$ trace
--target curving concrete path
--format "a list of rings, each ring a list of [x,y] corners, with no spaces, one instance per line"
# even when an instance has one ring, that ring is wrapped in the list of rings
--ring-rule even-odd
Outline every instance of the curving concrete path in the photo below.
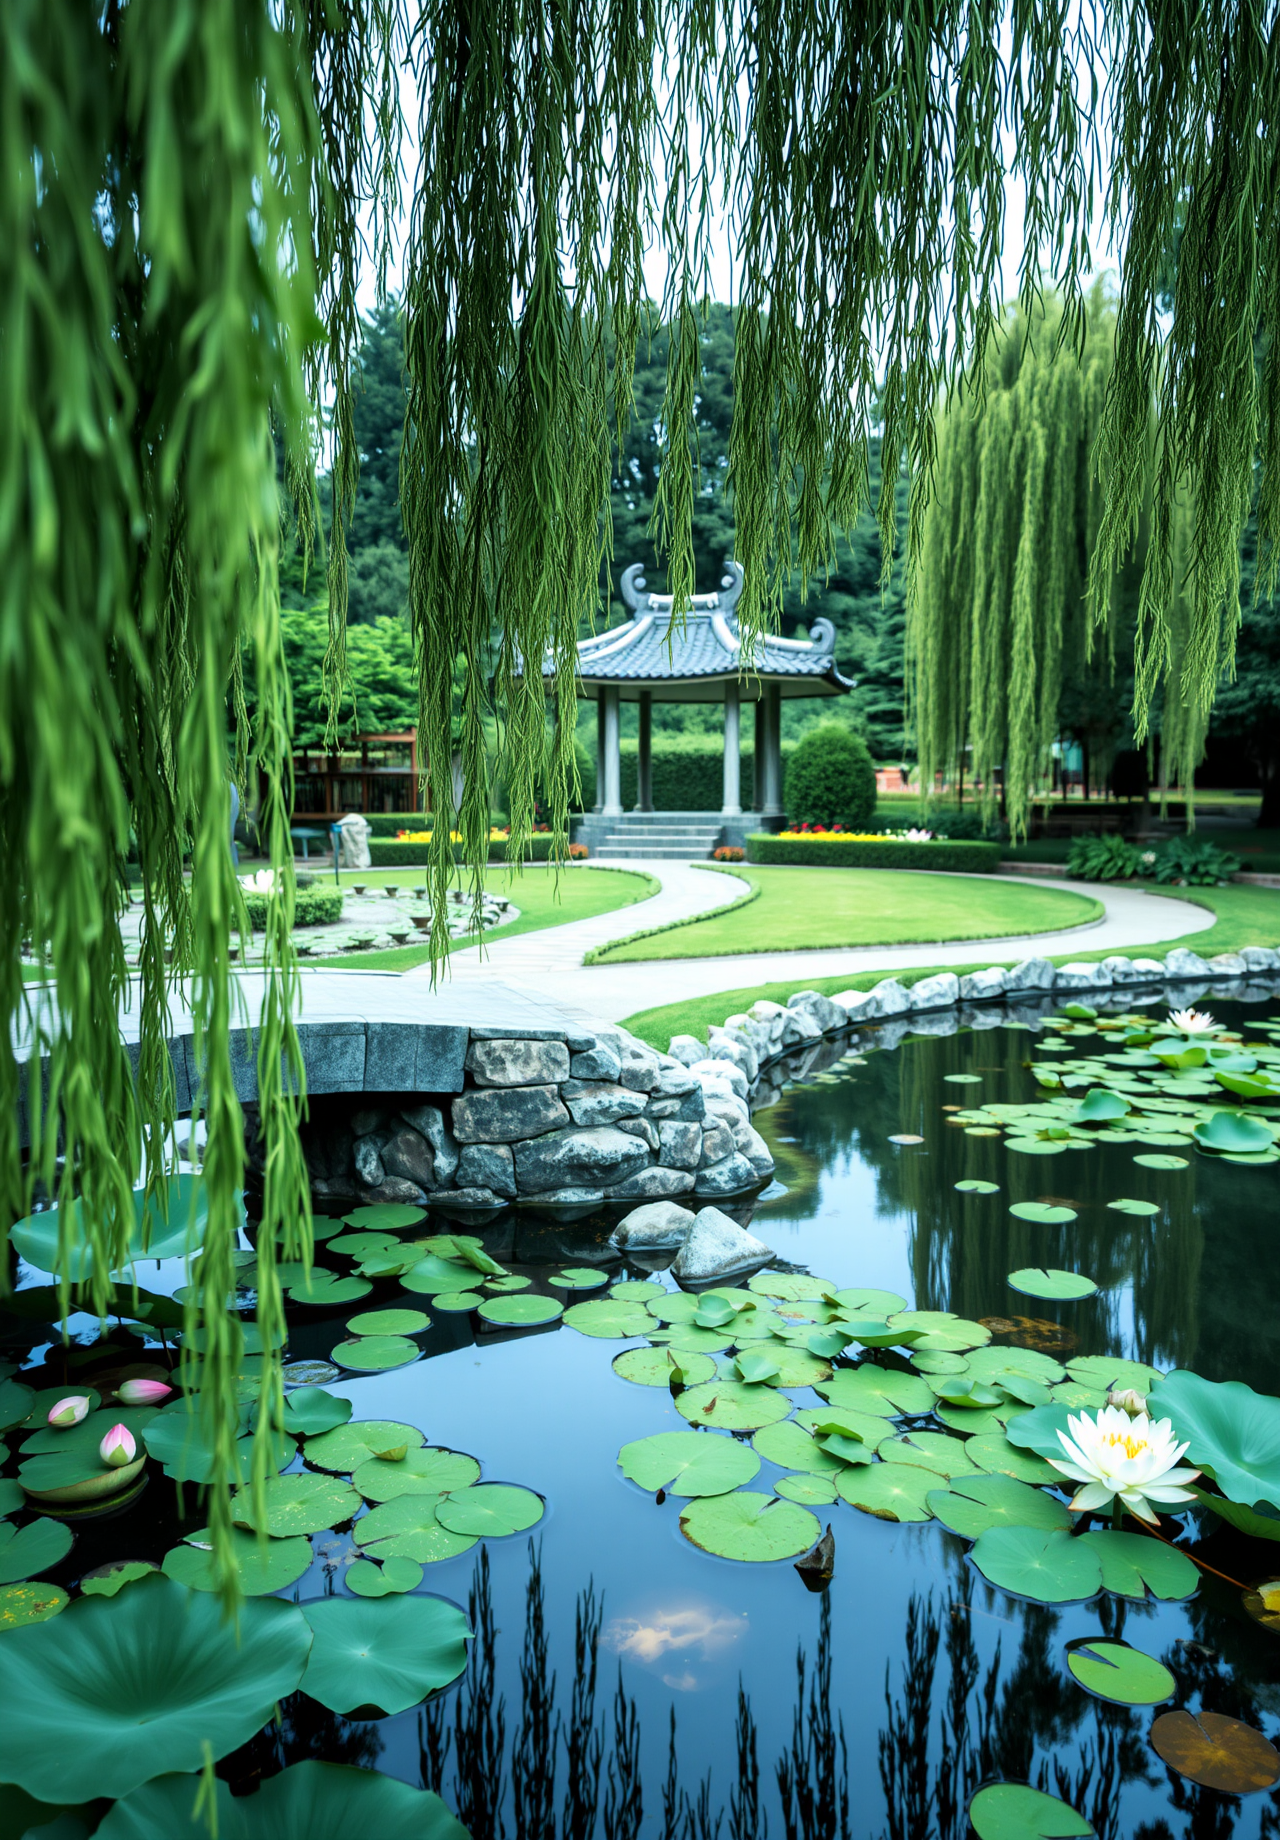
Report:
[[[975,966],[1012,961],[1038,953],[1055,958],[1078,950],[1092,953],[1125,952],[1177,939],[1211,928],[1217,917],[1208,909],[1136,889],[1020,875],[995,879],[1079,893],[1104,903],[1104,918],[1055,932],[937,944],[838,948],[584,966],[584,954],[647,928],[687,919],[733,904],[744,892],[738,878],[666,860],[626,862],[625,867],[647,872],[663,884],[658,895],[610,913],[452,953],[445,988],[501,980],[609,1021],[620,1021],[644,1009],[728,990],[786,980],[801,986],[810,979],[931,966]]]

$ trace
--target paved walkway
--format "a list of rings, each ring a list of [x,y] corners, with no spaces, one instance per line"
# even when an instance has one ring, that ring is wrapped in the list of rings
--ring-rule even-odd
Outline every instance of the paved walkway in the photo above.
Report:
[[[643,1009],[722,991],[787,980],[799,986],[810,979],[938,965],[983,965],[1039,954],[1055,957],[1074,952],[1124,952],[1173,940],[1212,926],[1216,916],[1204,908],[1131,888],[1022,876],[995,879],[1076,892],[1104,903],[1106,917],[1083,926],[1050,933],[950,943],[779,952],[584,966],[584,953],[643,930],[708,912],[741,897],[738,878],[668,861],[628,861],[625,866],[649,873],[662,883],[661,892],[650,899],[603,915],[506,940],[496,937],[485,945],[451,953],[449,982],[453,988],[501,979],[507,985],[532,987],[546,1000],[563,1002],[606,1020],[621,1021]]]

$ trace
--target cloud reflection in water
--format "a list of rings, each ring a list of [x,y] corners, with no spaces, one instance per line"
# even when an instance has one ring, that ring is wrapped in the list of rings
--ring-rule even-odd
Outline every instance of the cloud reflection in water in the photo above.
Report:
[[[612,1618],[601,1633],[601,1645],[618,1655],[646,1665],[657,1663],[669,1655],[679,1655],[683,1665],[679,1670],[661,1675],[665,1685],[677,1691],[693,1691],[703,1684],[691,1667],[691,1661],[713,1659],[738,1642],[748,1630],[748,1617],[707,1602],[696,1602],[678,1607],[664,1607],[645,1614]]]

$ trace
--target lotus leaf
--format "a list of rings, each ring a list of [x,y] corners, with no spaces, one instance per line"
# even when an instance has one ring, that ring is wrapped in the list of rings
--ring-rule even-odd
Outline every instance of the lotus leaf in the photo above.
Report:
[[[440,1597],[408,1597],[394,1603],[331,1596],[309,1602],[303,1610],[314,1637],[302,1685],[303,1691],[334,1712],[346,1714],[371,1706],[386,1716],[400,1713],[458,1677],[467,1665],[466,1643],[472,1635],[463,1611]]]
[[[647,1304],[648,1314],[655,1320],[663,1324],[690,1323],[696,1318],[702,1300],[695,1295],[678,1291],[670,1292],[663,1291]]]
[[[350,1421],[353,1408],[351,1401],[328,1392],[320,1387],[304,1386],[289,1392],[286,1397],[284,1412],[284,1429],[296,1436],[318,1437]]]
[[[0,1478],[0,1516],[7,1516],[20,1510],[26,1503],[26,1497],[19,1483],[13,1478]]]
[[[936,1490],[928,1496],[929,1506],[940,1523],[969,1540],[995,1527],[1018,1527],[1040,1529],[1067,1529],[1071,1524],[1069,1512],[1056,1498],[1011,1477],[999,1474],[958,1478],[950,1490]]]
[[[1064,1224],[1077,1218],[1076,1210],[1069,1207],[1036,1202],[1020,1202],[1012,1205],[1009,1209],[1010,1214],[1020,1219],[1037,1224]]]
[[[362,1499],[353,1487],[332,1477],[307,1471],[300,1473],[268,1478],[264,1489],[265,1522],[260,1526],[255,1519],[251,1489],[241,1489],[231,1499],[231,1516],[236,1525],[279,1538],[317,1532],[350,1521],[360,1508]]]
[[[845,1368],[835,1373],[829,1381],[820,1385],[818,1390],[831,1406],[886,1417],[894,1416],[900,1412],[919,1415],[929,1412],[933,1405],[933,1392],[921,1376],[865,1363],[853,1369]]]
[[[997,1406],[1005,1402],[1006,1395],[1000,1388],[969,1375],[943,1375],[930,1382],[936,1397],[946,1405],[975,1410]]]
[[[796,1414],[795,1422],[819,1437],[840,1436],[861,1442],[873,1451],[893,1434],[893,1420],[868,1413],[824,1404],[820,1407],[803,1409]]]
[[[777,1385],[786,1388],[814,1387],[831,1379],[832,1369],[830,1362],[805,1347],[775,1343],[767,1350],[778,1367]]]
[[[852,1467],[843,1470],[836,1480],[837,1492],[851,1505],[880,1519],[898,1522],[924,1522],[932,1517],[925,1499],[933,1484],[933,1474],[926,1469],[903,1463],[892,1462]]]
[[[1067,1362],[1067,1371],[1074,1380],[1102,1391],[1121,1389],[1128,1389],[1146,1393],[1154,1381],[1161,1377],[1159,1371],[1142,1363],[1109,1356],[1082,1356]]]
[[[397,1231],[419,1223],[425,1218],[425,1210],[419,1207],[401,1203],[380,1202],[357,1207],[343,1217],[346,1223],[359,1229],[368,1229]]]
[[[623,1445],[617,1459],[624,1475],[648,1491],[664,1490],[679,1497],[699,1497],[725,1494],[752,1481],[760,1470],[759,1456],[732,1438],[689,1431],[662,1433]]]
[[[1263,1505],[1257,1510],[1227,1499],[1220,1495],[1193,1488],[1192,1493],[1200,1504],[1237,1529],[1253,1537],[1280,1542],[1280,1517]]]
[[[768,1383],[779,1380],[780,1371],[778,1362],[770,1351],[753,1348],[739,1353],[734,1362],[738,1375],[744,1383],[750,1385]]]
[[[432,1295],[439,1293],[451,1294],[467,1291],[474,1282],[474,1269],[463,1261],[447,1260],[430,1254],[407,1267],[401,1275],[401,1283],[405,1289],[415,1294]]]
[[[472,1291],[432,1292],[433,1305],[438,1314],[468,1313],[477,1310],[485,1299],[480,1293]]]
[[[485,1291],[489,1293],[508,1293],[529,1289],[533,1281],[530,1277],[508,1274],[496,1277],[489,1277],[484,1280]],[[608,1281],[603,1275],[600,1280],[601,1285]],[[554,1277],[548,1280],[554,1285],[558,1282]]]
[[[481,1303],[477,1312],[483,1320],[497,1326],[528,1327],[543,1325],[558,1320],[564,1313],[564,1306],[555,1298],[523,1294],[490,1298]]]
[[[366,1278],[352,1276],[339,1276],[318,1267],[312,1273],[309,1282],[289,1287],[288,1295],[293,1303],[318,1307],[324,1307],[354,1302],[369,1294],[373,1286]]]
[[[1061,1475],[1042,1457],[1031,1451],[1017,1448],[1003,1432],[990,1432],[970,1439],[966,1445],[966,1454],[979,1472],[992,1475],[1003,1474],[1029,1484],[1059,1486],[1062,1480]]]
[[[263,1540],[256,1535],[236,1528],[232,1531],[229,1548],[239,1588],[247,1596],[265,1596],[284,1589],[305,1575],[314,1559],[310,1540],[304,1536]],[[218,1592],[222,1584],[214,1568],[211,1535],[203,1529],[190,1534],[165,1555],[162,1571],[180,1584],[204,1592]]]
[[[838,1453],[829,1452],[820,1446],[814,1433],[794,1421],[789,1420],[760,1428],[751,1441],[759,1455],[785,1469],[829,1475],[835,1475],[843,1465]],[[860,1445],[868,1461],[872,1453],[871,1447]],[[848,1442],[857,1442],[841,1432]]]
[[[716,1364],[707,1356],[695,1353],[683,1355],[674,1367],[672,1355],[663,1347],[628,1348],[615,1357],[612,1364],[614,1371],[624,1379],[637,1384],[668,1387],[679,1373],[682,1377],[680,1384],[697,1384],[713,1376]]]
[[[1067,1145],[1060,1141],[1047,1140],[1035,1137],[1008,1137],[1005,1142],[1006,1150],[1013,1153],[1047,1156],[1063,1153]]]
[[[817,1506],[830,1505],[836,1501],[837,1495],[832,1477],[810,1472],[781,1477],[774,1485],[776,1494],[789,1501],[805,1506]]]
[[[305,1760],[266,1780],[256,1794],[233,1797],[224,1781],[215,1783],[218,1840],[352,1840],[353,1836],[377,1835],[378,1840],[469,1840],[466,1831],[435,1794],[413,1788],[381,1772]],[[97,1832],[99,1840],[210,1840],[205,1816],[193,1814],[199,1782],[194,1776],[166,1775],[145,1784],[111,1809]]]
[[[807,1335],[803,1345],[806,1350],[820,1359],[829,1361],[838,1358],[852,1341],[857,1339],[849,1328],[838,1326],[833,1328],[815,1330]]]
[[[337,1219],[313,1213],[312,1220],[312,1239],[319,1242],[329,1240],[340,1232],[344,1223]]]
[[[633,1303],[646,1303],[666,1294],[663,1286],[651,1280],[620,1280],[611,1287],[609,1297]]]
[[[889,1327],[894,1330],[918,1330],[924,1332],[914,1345],[943,1351],[962,1352],[986,1345],[991,1340],[991,1331],[980,1324],[942,1311],[902,1311],[890,1318]]]
[[[430,1325],[430,1319],[424,1312],[409,1309],[390,1308],[361,1313],[347,1321],[346,1328],[353,1336],[412,1336],[426,1331]]]
[[[159,1569],[153,1561],[114,1561],[81,1576],[80,1589],[84,1594],[112,1597],[127,1585],[154,1574]]]
[[[407,1449],[419,1447],[425,1441],[422,1432],[413,1426],[394,1421],[361,1421],[350,1422],[307,1443],[304,1454],[308,1463],[335,1473],[349,1474],[373,1456],[387,1457],[393,1452],[402,1457]]]
[[[42,1517],[17,1529],[9,1521],[0,1521],[0,1585],[25,1582],[50,1569],[61,1561],[71,1549],[74,1537],[70,1529],[58,1521]]]
[[[1240,1113],[1223,1110],[1217,1112],[1209,1119],[1196,1124],[1192,1133],[1200,1149],[1220,1153],[1245,1154],[1270,1150],[1274,1143],[1273,1135],[1266,1125],[1259,1120]]]
[[[854,1317],[845,1320],[840,1327],[863,1348],[882,1349],[900,1346],[910,1348],[925,1340],[927,1331],[891,1325],[886,1321],[879,1321],[870,1317]]]
[[[1011,1444],[1023,1449],[1028,1449],[1045,1459],[1066,1459],[1058,1433],[1070,1435],[1069,1419],[1073,1408],[1056,1401],[1048,1405],[1036,1407],[1030,1411],[1013,1415],[1006,1421],[1005,1434]]]
[[[736,1311],[733,1304],[724,1296],[712,1292],[704,1295],[699,1299],[693,1320],[696,1325],[703,1328],[719,1328],[734,1321]]]
[[[969,1361],[966,1354],[927,1350],[913,1352],[909,1358],[913,1367],[923,1374],[963,1374],[969,1371]]]
[[[873,1448],[867,1444],[842,1432],[818,1433],[822,1451],[843,1465],[869,1463],[873,1460]]]
[[[1007,1281],[1011,1288],[1021,1294],[1048,1300],[1075,1301],[1095,1295],[1098,1287],[1093,1280],[1083,1275],[1054,1268],[1021,1268],[1009,1274]]]
[[[443,1527],[454,1533],[480,1537],[501,1537],[527,1530],[541,1519],[544,1511],[543,1498],[527,1488],[497,1483],[483,1483],[441,1498],[436,1505],[436,1518]]]
[[[392,1556],[387,1558],[381,1567],[367,1560],[357,1560],[349,1566],[346,1575],[347,1588],[358,1596],[373,1598],[400,1594],[416,1590],[424,1576],[422,1566],[412,1560]]]
[[[888,1315],[905,1308],[906,1300],[893,1291],[864,1287],[852,1287],[839,1290],[832,1294],[830,1301],[839,1307],[842,1316],[847,1317],[863,1314],[882,1320]]]
[[[114,1599],[80,1598],[50,1623],[12,1632],[4,1646],[6,1713],[0,1724],[0,1780],[15,1783],[42,1800],[64,1802],[124,1796],[152,1776],[160,1759],[183,1771],[200,1768],[207,1748],[216,1760],[247,1741],[271,1717],[274,1706],[300,1685],[312,1637],[301,1611],[276,1599],[255,1599],[243,1604],[233,1625],[210,1595],[191,1592],[168,1578],[155,1575]]]
[[[410,1449],[401,1460],[392,1463],[373,1456],[357,1467],[352,1476],[353,1485],[368,1502],[385,1502],[406,1494],[438,1495],[469,1486],[479,1480],[481,1466],[472,1456],[447,1449],[427,1447]]]
[[[607,1298],[573,1305],[564,1311],[563,1322],[583,1334],[597,1339],[630,1339],[648,1334],[654,1327],[654,1318],[642,1304],[631,1300]],[[696,1300],[690,1297],[687,1301],[696,1308]]]
[[[201,1245],[207,1218],[207,1202],[202,1181],[191,1174],[171,1178],[167,1191],[149,1199],[141,1188],[133,1193],[134,1220],[130,1229],[126,1259],[132,1261],[142,1258],[164,1259],[182,1256]],[[58,1273],[59,1207],[55,1206],[14,1223],[8,1237],[23,1258],[42,1272]],[[79,1201],[72,1199],[67,1205],[69,1214],[68,1235],[72,1250],[70,1268],[60,1273],[72,1283],[84,1282],[93,1272],[93,1254],[78,1224]],[[241,1222],[244,1218],[243,1203],[238,1200]]]
[[[589,1291],[603,1287],[609,1283],[609,1276],[608,1272],[586,1267],[570,1267],[551,1274],[546,1281],[554,1288]]]
[[[0,1379],[0,1431],[6,1430],[24,1422],[32,1411],[35,1395],[32,1389],[11,1378]]]
[[[680,1529],[692,1544],[725,1558],[749,1562],[766,1562],[791,1558],[809,1550],[822,1534],[820,1524],[811,1513],[796,1504],[745,1489],[692,1502],[680,1514]]]
[[[1125,1117],[1129,1110],[1128,1102],[1119,1094],[1103,1087],[1095,1087],[1080,1102],[1069,1115],[1072,1122],[1087,1123],[1096,1123]]]
[[[671,1348],[679,1353],[712,1355],[732,1347],[734,1334],[732,1325],[720,1331],[700,1328],[692,1324],[678,1324],[668,1329],[650,1328],[649,1339],[653,1344]]]
[[[1150,1217],[1160,1212],[1160,1203],[1141,1199],[1129,1198],[1120,1198],[1106,1203],[1108,1209],[1133,1216]]]
[[[388,1252],[403,1255],[408,1249],[392,1234],[370,1231],[345,1233],[330,1241],[329,1250],[354,1259],[359,1259]]]
[[[1085,1817],[1058,1798],[1024,1784],[1000,1783],[981,1787],[972,1798],[968,1809],[970,1823],[979,1840],[1073,1840],[1077,1837],[1093,1837],[1097,1831]]]
[[[1250,1508],[1264,1502],[1280,1509],[1280,1399],[1258,1393],[1240,1381],[1213,1383],[1187,1370],[1175,1370],[1152,1388],[1148,1404],[1153,1417],[1169,1419],[1179,1440],[1189,1443],[1188,1460],[1214,1480],[1225,1496]]]
[[[817,1300],[835,1296],[835,1286],[828,1280],[806,1274],[765,1271],[756,1274],[748,1280],[747,1288],[758,1295],[794,1302]]]
[[[66,1608],[70,1600],[67,1592],[58,1586],[38,1583],[24,1583],[0,1588],[0,1634],[31,1624],[48,1621]]]
[[[977,1074],[952,1073],[943,1076],[944,1082],[958,1084],[981,1084],[981,1076]]]
[[[1148,1588],[1157,1599],[1177,1601],[1190,1597],[1198,1588],[1199,1574],[1195,1564],[1186,1553],[1150,1535],[1108,1530],[1086,1532],[1079,1536],[1080,1541],[1096,1553],[1101,1564],[1103,1589],[1144,1602]]]
[[[466,1552],[477,1543],[478,1535],[453,1532],[439,1524],[435,1514],[436,1497],[404,1496],[375,1508],[355,1524],[354,1533],[355,1542],[367,1550],[369,1557],[385,1561],[391,1557],[405,1558],[423,1564],[446,1560]]]
[[[1101,1586],[1101,1564],[1096,1554],[1065,1530],[1021,1525],[996,1525],[979,1535],[969,1555],[987,1581],[1015,1595],[1043,1603],[1080,1602],[1095,1595]]]
[[[963,1439],[936,1432],[915,1432],[880,1443],[879,1454],[883,1461],[908,1464],[948,1478],[973,1473],[975,1468]]]
[[[404,1337],[391,1335],[354,1338],[338,1343],[332,1351],[334,1360],[354,1372],[379,1372],[402,1366],[418,1358],[422,1352],[416,1343]]]
[[[1149,1737],[1153,1747],[1165,1763],[1189,1779],[1226,1794],[1241,1796],[1270,1788],[1280,1777],[1280,1753],[1259,1731],[1241,1721],[1205,1710],[1195,1714],[1180,1710],[1162,1714],[1153,1723]]]
[[[776,1389],[765,1386],[749,1386],[740,1381],[717,1379],[684,1390],[676,1401],[676,1409],[686,1420],[697,1425],[708,1425],[718,1429],[752,1431],[786,1418],[791,1410],[791,1401]]]

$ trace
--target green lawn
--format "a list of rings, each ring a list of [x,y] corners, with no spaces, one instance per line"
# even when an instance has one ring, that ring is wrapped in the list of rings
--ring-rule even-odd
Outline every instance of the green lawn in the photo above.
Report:
[[[760,997],[783,1003],[797,990],[810,987],[830,996],[844,989],[868,990],[889,974],[908,986],[943,969],[961,974],[986,967],[992,960],[982,959],[966,965],[928,966],[891,972],[877,971],[821,979],[791,980],[730,990],[691,1001],[649,1009],[628,1017],[624,1025],[644,1041],[665,1051],[672,1034],[689,1033],[705,1041],[708,1025],[720,1025],[727,1016],[745,1010]],[[1213,911],[1218,917],[1213,926],[1161,945],[1127,947],[1125,956],[1161,958],[1176,946],[1186,946],[1206,958],[1250,944],[1280,949],[1280,890],[1229,883],[1219,888],[1155,889],[1157,893],[1194,902]],[[1079,951],[1054,957],[1053,963],[1091,961],[1111,955],[1108,951]],[[1010,966],[1013,960],[998,961]]]
[[[1086,923],[1104,911],[1097,900],[1061,890],[1011,884],[984,877],[818,867],[754,866],[740,873],[759,894],[748,903],[603,950],[594,957],[596,963],[731,955],[769,951],[914,943],[994,937],[1049,931]]]

